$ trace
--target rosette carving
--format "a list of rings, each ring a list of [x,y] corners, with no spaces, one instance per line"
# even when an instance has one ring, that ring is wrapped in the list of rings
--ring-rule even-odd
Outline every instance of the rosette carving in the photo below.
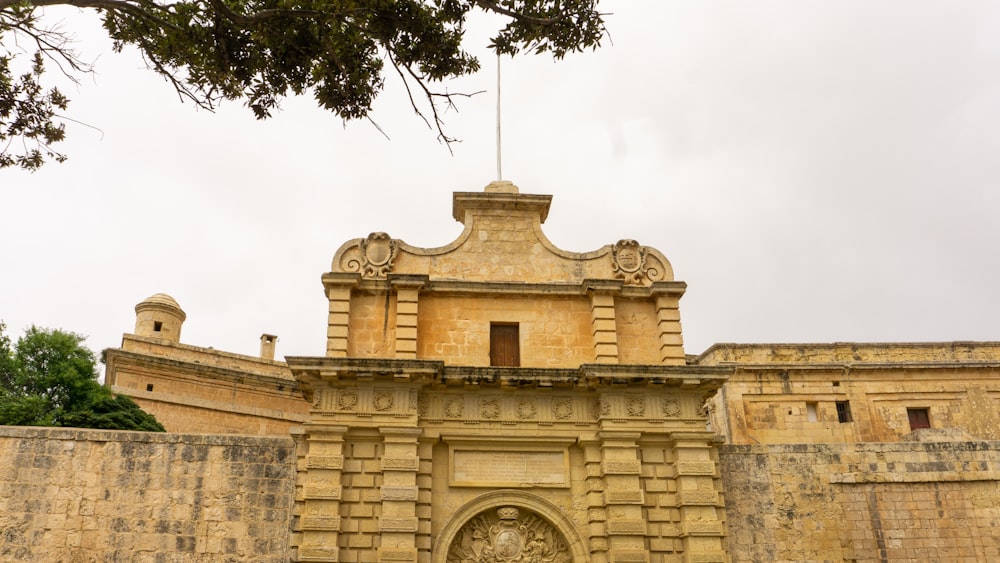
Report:
[[[663,413],[666,417],[673,418],[679,417],[681,413],[681,405],[679,400],[675,398],[664,398],[662,404]]]
[[[486,399],[482,399],[480,405],[480,414],[483,419],[495,419],[499,418],[501,412],[501,408],[499,400],[495,398],[490,398]]]
[[[573,415],[572,400],[567,398],[558,398],[553,401],[552,411],[553,409],[553,414],[556,419],[563,420],[570,418]]]
[[[384,412],[389,410],[392,408],[394,401],[394,397],[392,391],[376,391],[374,395],[373,404],[376,411]]]
[[[632,396],[626,397],[626,409],[629,416],[636,417],[645,416],[645,401],[642,397]]]

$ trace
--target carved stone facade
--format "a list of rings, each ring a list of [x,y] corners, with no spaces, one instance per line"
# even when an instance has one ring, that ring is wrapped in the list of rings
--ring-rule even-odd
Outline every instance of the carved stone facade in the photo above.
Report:
[[[586,254],[554,248],[541,231],[550,196],[523,195],[510,183],[493,183],[482,193],[455,193],[454,216],[466,226],[456,242],[425,250],[378,233],[343,244],[322,280],[330,303],[326,357],[288,357],[288,366],[312,407],[298,439],[300,460],[299,519],[292,550],[299,561],[451,563],[654,563],[725,560],[723,503],[713,434],[707,431],[701,404],[724,383],[730,368],[686,366],[677,305],[686,285],[673,280],[669,261],[657,251],[627,239]],[[495,325],[504,325],[519,365],[491,366]]]
[[[1000,449],[1000,440],[1000,343],[874,344],[717,344],[698,357],[684,355],[678,304],[685,290],[663,254],[628,238],[584,254],[557,249],[542,233],[550,196],[521,194],[510,183],[493,183],[483,192],[454,194],[453,216],[466,227],[454,242],[437,248],[415,248],[382,232],[349,241],[339,249],[322,281],[328,304],[326,347],[317,356],[274,359],[275,336],[262,335],[260,358],[179,343],[185,313],[171,297],[158,293],[136,306],[136,334],[125,334],[121,348],[106,350],[106,383],[155,414],[174,435],[146,437],[14,430],[0,435],[0,484],[17,493],[0,504],[6,533],[0,535],[0,559],[50,561],[108,559],[112,545],[139,561],[162,553],[192,561],[292,560],[355,563],[668,563],[687,561],[998,560]],[[517,365],[494,365],[496,344],[516,350]],[[199,435],[205,433],[281,436],[275,441]],[[83,503],[73,475],[85,466]],[[166,515],[179,518],[169,526],[148,526]]]

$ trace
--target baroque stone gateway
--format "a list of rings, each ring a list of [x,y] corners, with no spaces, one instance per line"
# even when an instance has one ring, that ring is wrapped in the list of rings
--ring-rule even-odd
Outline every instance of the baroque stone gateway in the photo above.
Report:
[[[698,356],[684,354],[679,305],[685,289],[662,252],[626,238],[585,254],[558,249],[541,232],[552,197],[522,193],[510,182],[493,182],[482,192],[455,192],[452,216],[465,227],[455,242],[436,248],[417,248],[380,231],[342,244],[321,280],[328,307],[325,350],[316,356],[275,359],[277,336],[264,333],[258,358],[180,342],[186,314],[172,297],[158,293],[136,306],[136,329],[105,354],[107,386],[131,397],[168,427],[168,434],[0,427],[0,561],[300,561],[362,563],[651,563],[747,561],[1000,561],[1000,414],[1000,343],[837,344],[717,344]]]

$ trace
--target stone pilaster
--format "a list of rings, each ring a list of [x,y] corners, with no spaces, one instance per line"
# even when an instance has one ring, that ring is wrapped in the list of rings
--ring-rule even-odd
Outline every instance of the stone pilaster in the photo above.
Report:
[[[615,308],[615,295],[620,288],[620,284],[612,285],[605,284],[597,287],[592,286],[589,290],[592,317],[595,352],[595,363],[609,363],[614,364],[618,363],[618,350]]]
[[[645,563],[649,561],[649,554],[645,544],[647,524],[643,514],[644,497],[641,482],[641,464],[638,445],[640,432],[613,431],[599,431],[601,442],[601,473],[604,484],[604,501],[607,517],[608,563]]]
[[[379,523],[380,542],[377,561],[382,562],[402,562],[415,563],[417,559],[417,544],[416,539],[418,528],[417,504],[419,493],[417,474],[419,469],[418,442],[422,430],[414,428],[382,428],[381,432],[384,440],[384,450],[381,463],[382,475],[381,499],[382,507]]]
[[[679,300],[683,291],[672,286],[654,284],[651,292],[655,299],[655,306],[657,318],[659,349],[661,363],[683,365],[685,361],[685,355],[683,347],[682,329],[680,319]]]
[[[353,274],[336,274],[328,273],[323,276],[323,282],[329,302],[327,340],[327,357],[346,357],[348,348],[350,303],[352,289],[357,284],[358,276]]]
[[[297,561],[335,563],[339,561],[338,537],[341,527],[339,507],[342,492],[341,477],[344,464],[344,436],[347,430],[346,426],[307,425],[305,439],[308,445],[308,452],[305,457],[305,475],[302,493],[302,505],[299,521],[300,543]]]
[[[722,540],[725,528],[720,509],[721,505],[717,488],[718,469],[712,453],[714,447],[711,443],[713,435],[707,432],[673,433],[675,457],[676,495],[681,522],[681,537],[684,549],[684,561],[691,563],[710,563],[726,561]]]
[[[583,451],[586,475],[586,487],[587,493],[586,500],[588,523],[591,563],[608,563],[608,542],[606,525],[608,517],[604,494],[605,486],[603,478],[601,443],[596,441],[581,441],[580,445]]]
[[[432,547],[432,514],[433,462],[433,450],[438,438],[423,435],[418,446],[419,468],[416,479],[418,490],[418,498],[416,506],[416,512],[418,519],[418,530],[416,540],[418,555],[418,563],[430,563]]]
[[[404,277],[393,277],[390,282],[396,293],[396,319],[395,358],[400,359],[416,359],[417,341],[417,324],[419,291],[424,282],[424,278],[419,276],[408,276]]]

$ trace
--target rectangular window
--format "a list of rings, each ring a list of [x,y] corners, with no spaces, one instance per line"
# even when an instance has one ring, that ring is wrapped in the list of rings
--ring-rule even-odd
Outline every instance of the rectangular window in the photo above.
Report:
[[[817,411],[817,403],[813,402],[806,402],[806,410],[807,418],[808,422],[817,422],[818,418]]]
[[[502,367],[520,367],[519,348],[519,326],[515,324],[490,323],[490,365]]]
[[[160,332],[162,328],[162,322],[160,321],[154,321],[154,325],[153,330],[156,332]]]
[[[929,417],[929,408],[907,408],[907,412],[911,431],[924,428],[931,428]]]
[[[849,401],[836,401],[836,407],[839,423],[845,423],[852,422],[852,418],[850,406]]]

